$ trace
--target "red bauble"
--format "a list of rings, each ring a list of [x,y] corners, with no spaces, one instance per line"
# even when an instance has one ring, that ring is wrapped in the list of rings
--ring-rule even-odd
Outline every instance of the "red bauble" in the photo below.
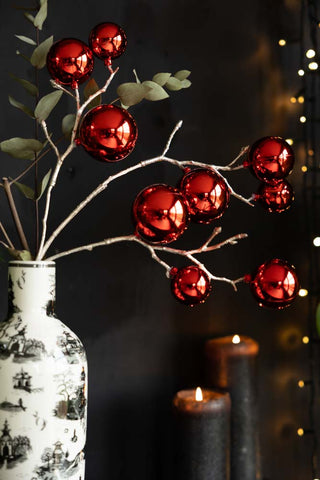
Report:
[[[208,169],[196,169],[185,174],[180,183],[180,189],[187,199],[189,206],[189,212],[193,221],[199,223],[208,224],[221,217],[228,206],[230,196],[229,189],[223,178],[212,170]]]
[[[298,294],[299,288],[299,282],[294,267],[292,266],[286,261],[279,259],[273,259],[260,265],[250,282],[250,287],[253,295],[261,306],[274,308],[280,310],[290,305]]]
[[[182,235],[187,227],[189,220],[188,207],[185,198],[180,191],[171,186],[163,184],[156,184],[146,188],[137,195],[133,207],[133,215],[136,226],[136,231],[138,235],[149,242],[166,244],[175,240]]]
[[[289,182],[284,180],[274,185],[262,183],[259,188],[257,193],[254,197],[255,200],[259,201],[263,207],[272,213],[280,213],[290,208],[291,205],[294,199],[294,194],[293,189]]]
[[[204,302],[208,296],[211,290],[211,284],[208,275],[198,266],[193,265],[191,266],[185,267],[178,269],[174,268],[171,272],[172,279],[171,284],[171,290],[176,299],[189,306],[193,306]]]
[[[99,160],[108,162],[112,162],[121,160],[130,154],[135,145],[137,137],[137,127],[134,119],[125,109],[112,105],[100,105],[90,110],[84,117],[81,124],[79,132],[79,141],[88,153]]]
[[[93,54],[89,47],[83,42],[77,39],[71,38],[67,38],[54,43],[50,49],[47,56],[47,68],[52,78],[58,83],[76,88],[79,83],[82,83],[89,78],[93,70],[94,64]]]
[[[248,160],[244,161],[244,166],[250,167],[253,174],[261,181],[271,184],[276,184],[288,175],[289,175],[293,167],[294,161],[294,154],[292,149],[288,143],[283,138],[270,136],[271,137],[265,137],[255,142],[251,148],[250,148]]]
[[[108,22],[104,23],[101,23],[94,27],[90,33],[89,40],[89,44],[92,50],[97,57],[103,60],[107,63],[112,59],[119,57],[125,51],[127,43],[126,35],[124,31],[121,27],[114,23]]]

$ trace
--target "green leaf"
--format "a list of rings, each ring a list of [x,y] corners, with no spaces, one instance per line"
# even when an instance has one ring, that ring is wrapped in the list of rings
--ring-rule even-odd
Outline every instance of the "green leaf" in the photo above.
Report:
[[[34,26],[42,30],[42,28],[43,24],[47,17],[47,0],[40,0],[40,7],[39,11],[36,16],[34,20]]]
[[[69,139],[71,136],[75,121],[76,117],[76,115],[74,114],[69,114],[65,116],[62,121],[62,131],[66,138]]]
[[[9,99],[9,103],[16,108],[20,109],[22,111],[29,116],[29,117],[34,118],[34,115],[31,109],[15,99],[9,95],[8,97]]]
[[[159,73],[155,75],[154,75],[152,80],[161,86],[164,86],[171,76],[171,73],[166,73],[162,72],[164,73]]]
[[[38,201],[42,196],[45,191],[50,179],[51,173],[52,171],[51,168],[43,178],[38,187],[37,196]]]
[[[317,332],[320,338],[320,303],[318,303],[316,310],[316,326]]]
[[[33,45],[37,45],[37,43],[32,39],[31,39],[28,37],[21,35],[19,35],[15,34],[15,38],[16,37],[20,40],[28,44]]]
[[[15,158],[22,159],[33,160],[36,152],[40,152],[43,147],[42,143],[35,139],[28,139],[17,137],[15,137],[10,139],[2,141],[0,144],[0,150],[10,155]]]
[[[172,77],[166,82],[165,87],[172,91],[177,91],[182,89],[181,81],[174,77]]]
[[[34,25],[34,20],[35,20],[34,16],[33,16],[29,13],[25,12],[24,15],[26,19]]]
[[[192,82],[190,80],[186,79],[181,81],[182,88],[189,88],[192,84]]]
[[[145,95],[145,99],[152,101],[157,101],[162,100],[169,97],[168,93],[159,85],[156,83],[152,81],[145,81],[141,84],[150,88],[149,92]]]
[[[63,91],[55,91],[45,96],[39,101],[37,105],[34,113],[37,120],[40,122],[47,119],[51,112],[57,104],[59,101],[63,93]]]
[[[189,77],[191,73],[191,71],[187,70],[181,70],[177,72],[176,72],[174,76],[176,78],[181,81],[182,81]]]
[[[35,200],[35,191],[30,187],[24,184],[18,182],[14,182],[14,183],[16,186],[24,196],[28,199]]]
[[[146,94],[150,91],[150,88],[145,85],[140,83],[129,82],[120,85],[117,89],[117,93],[120,98],[121,103],[129,107],[136,104],[140,102],[144,99]]]
[[[51,36],[44,41],[38,46],[34,50],[30,60],[33,66],[39,68],[37,69],[42,69],[46,64],[46,59],[48,52],[51,47],[53,43],[53,36]]]
[[[25,261],[29,261],[33,259],[31,254],[30,252],[26,250],[21,250],[23,251],[19,251],[19,256],[21,260]]]
[[[84,95],[86,101],[88,98],[99,90],[99,87],[94,79],[95,78],[91,78],[86,85],[84,89]],[[101,95],[98,95],[97,97],[92,100],[88,106],[90,109],[95,107],[101,104],[102,99]]]
[[[15,76],[16,75],[10,73],[10,77],[22,86],[28,93],[34,97],[36,97],[38,94],[38,88],[32,83],[24,79],[19,78]]]

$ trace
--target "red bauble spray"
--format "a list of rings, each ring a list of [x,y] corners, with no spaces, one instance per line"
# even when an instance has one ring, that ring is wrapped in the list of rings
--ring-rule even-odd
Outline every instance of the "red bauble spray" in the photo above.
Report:
[[[89,44],[93,52],[98,58],[103,60],[106,64],[110,64],[112,59],[119,57],[125,51],[127,43],[127,38],[123,29],[117,24],[110,22],[104,22],[106,23],[101,23],[94,27],[90,33],[89,40]]]
[[[254,195],[254,199],[258,201],[263,207],[271,213],[280,213],[285,211],[285,210],[289,209],[294,200],[294,193],[292,187],[288,181],[283,180],[278,183],[274,185],[263,183],[260,186],[257,192],[258,193]]]
[[[211,290],[211,284],[208,275],[200,267],[193,265],[177,269],[178,268],[173,268],[171,271],[171,275],[172,279],[171,284],[171,289],[175,298],[186,305],[191,306],[204,302],[208,296]]]

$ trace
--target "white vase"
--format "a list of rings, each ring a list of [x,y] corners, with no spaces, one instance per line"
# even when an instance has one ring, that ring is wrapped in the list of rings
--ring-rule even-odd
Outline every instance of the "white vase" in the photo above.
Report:
[[[87,364],[84,348],[77,336],[54,315],[55,291],[55,262],[12,261],[9,265],[9,306],[8,319],[0,324],[0,480],[58,480],[62,479],[77,480],[84,480],[84,450],[86,433],[87,389]]]

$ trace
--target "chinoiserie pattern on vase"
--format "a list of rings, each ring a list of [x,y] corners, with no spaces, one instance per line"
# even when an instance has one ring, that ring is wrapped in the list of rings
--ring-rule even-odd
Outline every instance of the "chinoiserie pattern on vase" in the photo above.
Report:
[[[86,433],[87,391],[87,364],[84,348],[77,336],[54,315],[55,291],[55,262],[17,262],[10,262],[8,291],[9,301],[8,319],[0,325],[0,480],[22,480],[55,479],[84,480],[85,463],[83,450],[85,445]]]

